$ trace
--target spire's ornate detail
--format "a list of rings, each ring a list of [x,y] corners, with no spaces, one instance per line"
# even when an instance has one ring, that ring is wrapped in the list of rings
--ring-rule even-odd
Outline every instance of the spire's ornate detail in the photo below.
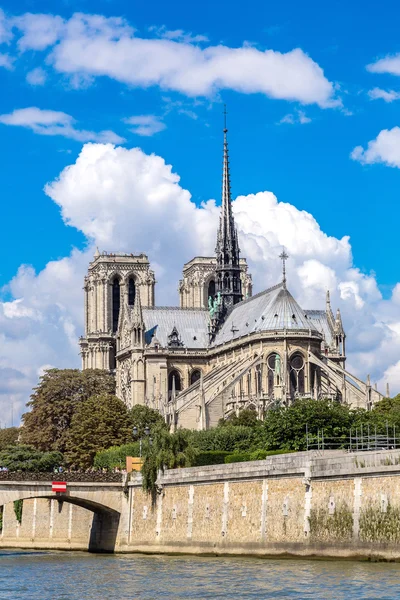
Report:
[[[216,269],[216,292],[220,294],[221,302],[217,317],[220,322],[229,310],[238,302],[242,300],[242,295],[239,260],[240,249],[238,242],[238,238],[232,211],[232,205],[228,148],[226,120],[226,107],[224,110],[224,119],[223,164],[222,193],[222,203],[219,227],[217,234],[216,255],[217,262]]]
[[[285,250],[285,248],[283,248],[283,250],[279,257],[282,261],[282,281],[284,289],[286,289],[286,261],[289,257]]]

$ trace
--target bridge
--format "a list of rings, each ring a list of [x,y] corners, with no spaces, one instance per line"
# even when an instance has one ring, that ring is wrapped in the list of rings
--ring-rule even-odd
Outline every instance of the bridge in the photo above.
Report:
[[[62,474],[58,476],[48,475],[48,480],[20,480],[30,474],[22,473],[11,474],[0,473],[0,507],[2,507],[3,524],[0,540],[6,532],[10,536],[10,528],[15,527],[13,511],[13,505],[18,500],[29,501],[23,504],[30,506],[29,512],[31,540],[35,537],[34,533],[38,529],[37,522],[43,527],[43,519],[49,517],[50,538],[54,524],[54,520],[61,511],[64,504],[79,507],[91,512],[92,516],[88,515],[89,531],[87,546],[90,551],[101,552],[113,552],[124,529],[124,518],[127,514],[128,494],[121,477],[121,481],[115,481],[116,477],[109,477],[112,481],[93,481],[96,477],[87,476],[91,481],[67,481],[66,492],[52,492],[52,480],[75,479]],[[69,540],[73,537],[72,509],[63,517]],[[17,524],[15,537],[22,541],[21,525],[25,525],[23,519]],[[75,529],[82,521],[82,510],[78,518],[75,518]],[[45,498],[49,503],[37,502]],[[56,502],[57,512],[53,509]],[[108,479],[105,475],[101,479]],[[43,479],[43,474],[38,478]]]

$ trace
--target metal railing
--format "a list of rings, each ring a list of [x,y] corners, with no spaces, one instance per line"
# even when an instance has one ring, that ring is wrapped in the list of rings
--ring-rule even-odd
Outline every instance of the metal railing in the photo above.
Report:
[[[400,432],[396,431],[396,426],[390,426],[387,422],[383,429],[376,426],[372,426],[368,425],[350,429],[348,433],[340,436],[333,437],[325,435],[324,429],[318,429],[316,433],[310,433],[308,426],[306,424],[306,444],[307,450],[345,449],[351,452],[382,450],[387,450],[400,448]]]

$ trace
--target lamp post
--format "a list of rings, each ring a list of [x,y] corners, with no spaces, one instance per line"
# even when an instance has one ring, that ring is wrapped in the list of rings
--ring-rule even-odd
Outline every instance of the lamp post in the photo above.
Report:
[[[138,428],[135,426],[134,425],[132,432],[134,437],[136,438],[138,434]],[[148,426],[146,426],[144,430],[144,433],[147,438],[150,434],[150,430]],[[143,438],[141,437],[139,438],[140,450],[140,459],[142,456],[142,444]],[[150,442],[151,444],[151,440],[150,438]]]

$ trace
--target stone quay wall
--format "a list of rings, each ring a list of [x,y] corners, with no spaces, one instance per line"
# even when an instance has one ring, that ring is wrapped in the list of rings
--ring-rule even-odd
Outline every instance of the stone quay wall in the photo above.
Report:
[[[159,492],[154,503],[149,495],[142,490],[140,475],[134,475],[123,491],[115,489],[119,496],[120,515],[112,549],[109,543],[102,548],[101,541],[93,548],[126,552],[274,556],[281,555],[400,560],[400,450],[350,453],[340,451],[308,452],[275,456],[262,461],[171,470],[159,478]],[[3,506],[3,527],[0,539],[0,547],[12,547],[70,549],[88,549],[94,536],[93,531],[96,513],[71,503],[75,502],[72,489],[65,497],[34,498],[24,499],[22,521],[18,524],[12,501]],[[0,507],[3,500],[0,485]]]

